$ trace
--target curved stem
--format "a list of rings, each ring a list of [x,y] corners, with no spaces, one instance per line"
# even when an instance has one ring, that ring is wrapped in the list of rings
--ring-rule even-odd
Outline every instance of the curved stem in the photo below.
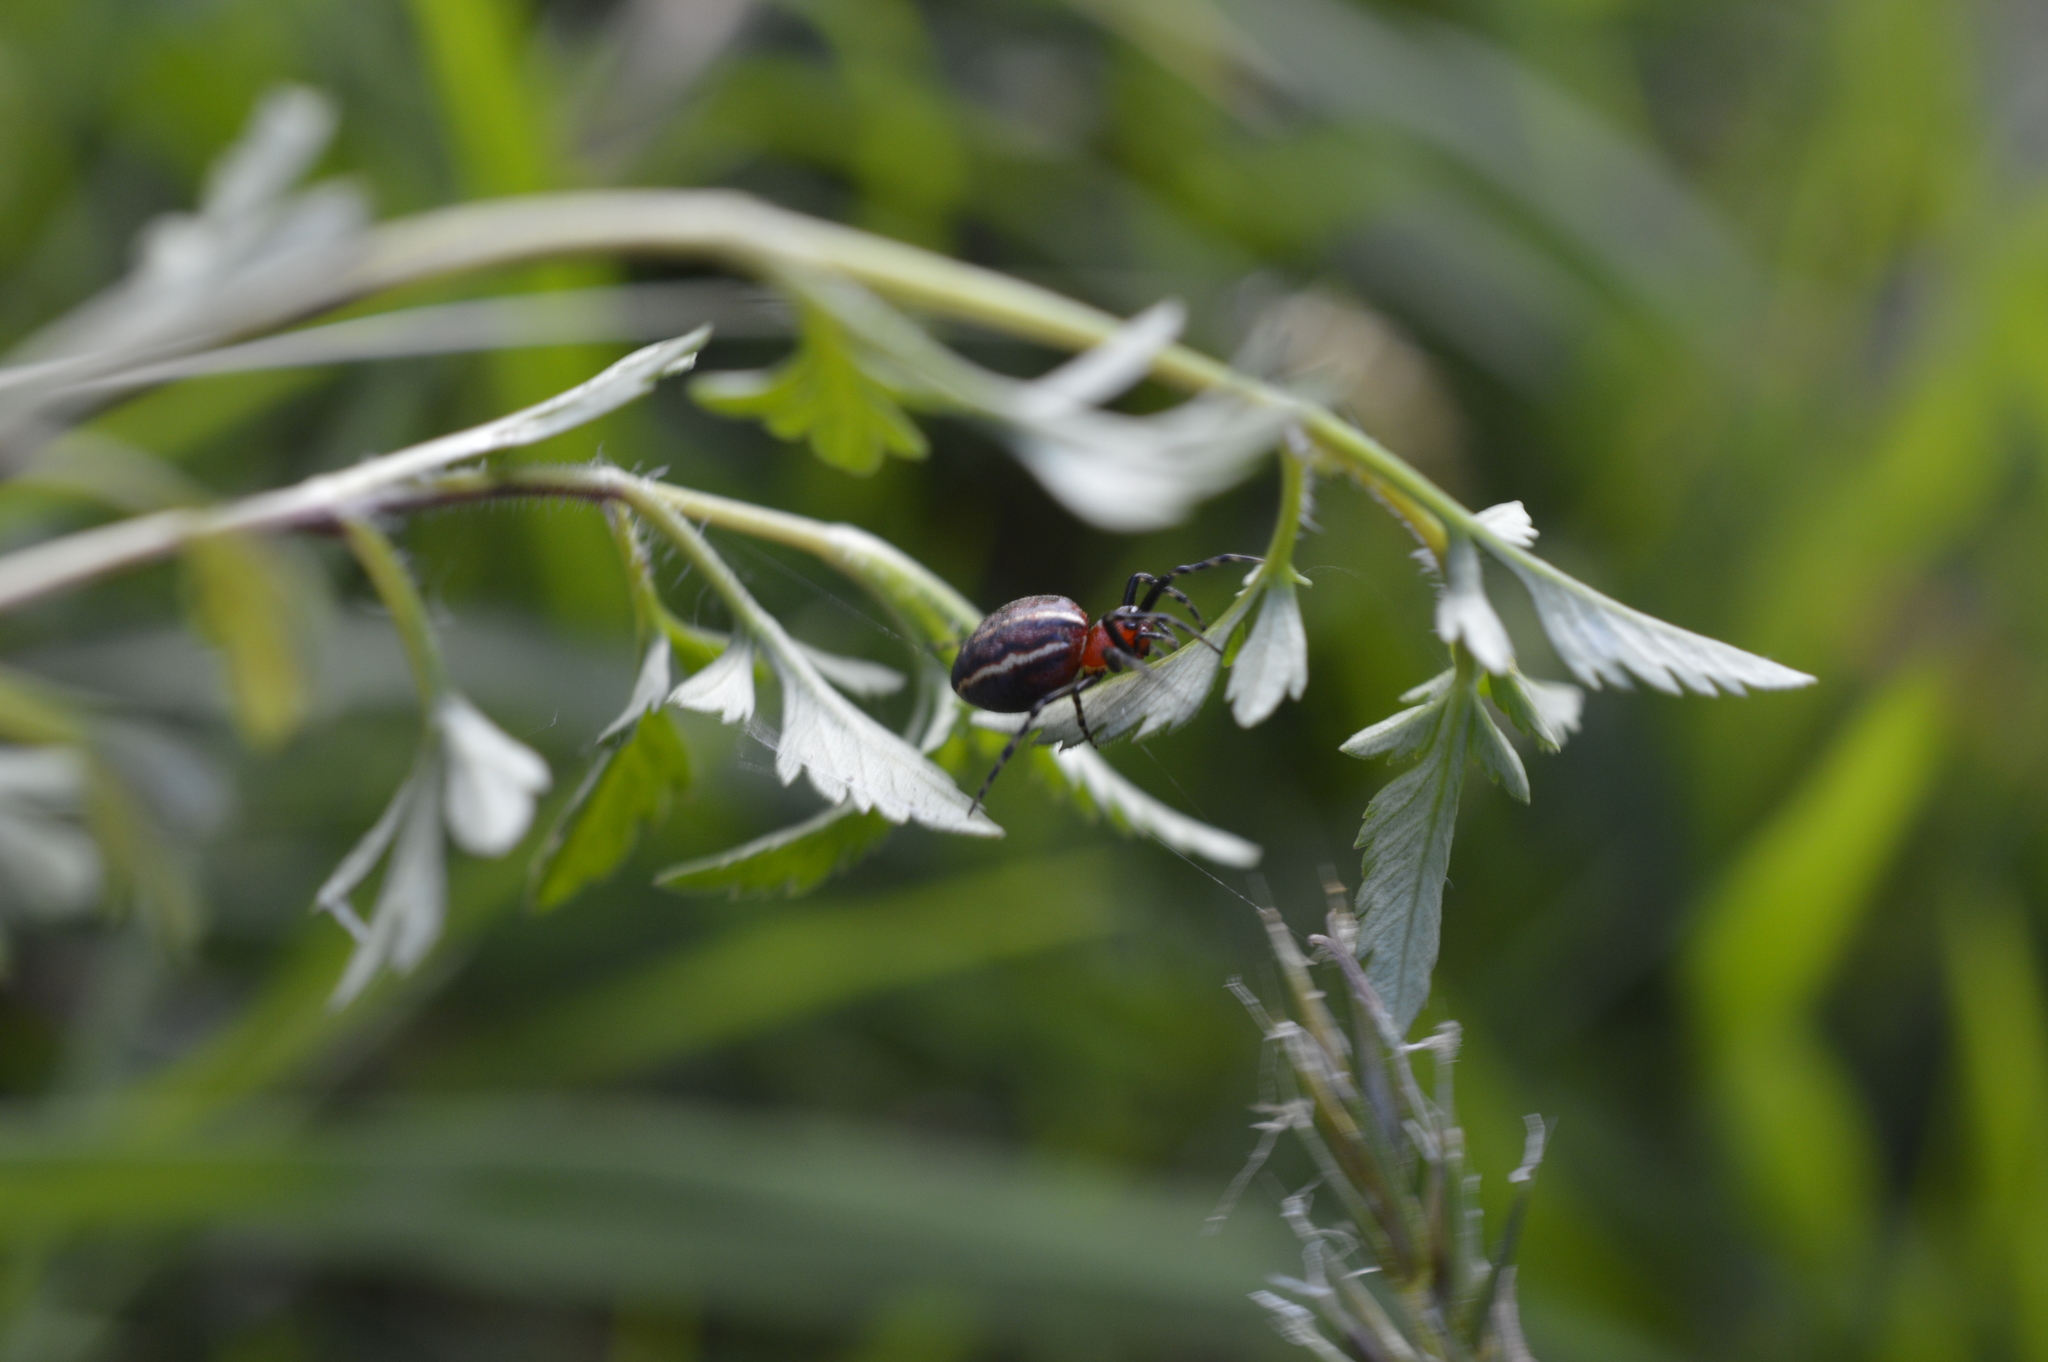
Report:
[[[431,724],[435,700],[447,687],[445,668],[423,599],[392,541],[367,521],[355,515],[342,515],[338,521],[352,551],[390,615],[403,644],[421,698],[423,711]]]
[[[849,278],[896,302],[1071,351],[1097,344],[1122,325],[1118,317],[1019,279],[724,190],[616,190],[553,194],[469,203],[383,224],[343,247],[325,247],[267,265],[224,289],[211,316],[180,345],[60,362],[72,382],[268,330],[381,291],[431,278],[551,257],[582,254],[625,254],[710,260],[758,277],[807,270]],[[1444,523],[1472,532],[1472,513],[1372,437],[1326,408],[1243,374],[1186,346],[1174,345],[1157,355],[1151,376],[1182,391],[1227,391],[1253,402],[1293,409],[1319,449],[1376,488],[1427,544],[1441,545]],[[0,389],[32,375],[0,371]]]

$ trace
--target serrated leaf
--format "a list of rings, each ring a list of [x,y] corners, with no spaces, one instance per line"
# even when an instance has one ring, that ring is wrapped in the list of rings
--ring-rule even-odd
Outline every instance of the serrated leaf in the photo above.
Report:
[[[1687,631],[1624,605],[1596,591],[1507,540],[1495,537],[1486,546],[1523,581],[1556,652],[1579,681],[1596,689],[1606,684],[1629,687],[1631,675],[1664,692],[1676,694],[1683,688],[1708,696],[1718,688],[1740,696],[1747,689],[1792,689],[1812,684],[1816,678],[1714,639]]]
[[[1481,563],[1475,544],[1468,536],[1456,535],[1450,541],[1444,575],[1436,606],[1435,626],[1438,636],[1448,645],[1462,644],[1489,674],[1503,672],[1513,664],[1514,654],[1507,632],[1485,593]]]
[[[318,897],[356,937],[356,947],[328,1002],[338,1009],[357,997],[386,965],[404,973],[416,967],[439,936],[446,912],[447,889],[441,801],[443,781],[437,752],[429,749],[373,830],[345,861],[342,868],[366,874],[388,842],[391,852],[370,921],[364,926],[346,905],[346,889],[340,891],[339,908],[326,899],[342,872],[338,870]]]
[[[724,893],[733,898],[803,895],[869,853],[887,837],[895,825],[876,811],[861,812],[848,803],[827,808],[809,819],[714,855],[684,861],[661,872],[654,883],[673,892],[700,895]]]
[[[827,684],[801,650],[785,635],[769,639],[763,638],[782,691],[782,729],[776,741],[776,772],[786,786],[803,773],[820,795],[833,804],[849,801],[863,810],[873,808],[893,822],[915,821],[940,830],[979,836],[1002,836],[1001,829],[978,810],[970,811],[970,801],[946,773]]]
[[[237,726],[250,745],[264,750],[281,745],[297,732],[307,713],[308,695],[294,636],[295,605],[287,591],[292,574],[269,545],[244,535],[215,534],[190,541],[183,556],[189,615],[197,632],[219,650],[225,667]]]
[[[1151,836],[1169,848],[1236,868],[1256,867],[1263,854],[1259,845],[1183,814],[1141,790],[1121,775],[1094,748],[1082,746],[1061,750],[1037,746],[1031,754],[1055,781],[1069,789],[1085,813],[1105,815],[1114,826],[1130,834]]]
[[[90,907],[100,895],[104,874],[98,846],[73,820],[85,810],[89,770],[80,752],[63,746],[20,747],[0,747],[0,904],[20,915],[47,918],[66,917]]]
[[[756,703],[752,642],[743,636],[735,636],[714,660],[676,687],[668,702],[677,707],[716,715],[725,724],[737,724],[752,717]]]
[[[1439,944],[1442,896],[1462,788],[1468,741],[1467,706],[1475,702],[1468,689],[1460,685],[1436,705],[1432,728],[1417,765],[1391,781],[1370,802],[1356,845],[1364,850],[1363,879],[1356,902],[1360,920],[1358,950],[1366,959],[1366,973],[1404,1034],[1427,999]]]
[[[1531,799],[1527,774],[1519,755],[1484,708],[1476,703],[1471,708],[1471,741],[1474,753],[1489,776],[1513,798],[1525,804]]]
[[[561,905],[587,886],[610,877],[629,856],[644,830],[657,826],[668,816],[673,793],[689,784],[690,766],[686,747],[667,714],[658,709],[641,715],[623,742],[600,752],[586,777],[560,815],[533,867],[531,895],[536,908],[545,911]]]
[[[1238,726],[1248,728],[1266,720],[1284,698],[1300,699],[1308,680],[1307,642],[1296,590],[1292,582],[1276,582],[1264,591],[1260,613],[1232,663],[1226,694]]]
[[[705,375],[690,388],[699,404],[719,414],[758,419],[780,440],[806,440],[822,462],[862,477],[878,471],[889,454],[920,460],[929,451],[924,435],[899,404],[897,393],[870,371],[852,340],[829,313],[813,305],[802,310],[802,331],[797,350],[776,370]]]
[[[1489,678],[1489,691],[1495,702],[1513,723],[1545,751],[1554,752],[1560,749],[1570,735],[1578,731],[1585,693],[1577,686],[1527,677],[1517,669],[1511,667],[1509,672]]]
[[[1084,692],[1079,697],[1092,736],[1099,744],[1128,734],[1137,740],[1185,725],[1201,711],[1222,663],[1217,651],[1191,641],[1142,671],[1126,672]],[[1087,744],[1071,701],[1052,705],[1042,712],[1035,728],[1049,741],[1072,747]],[[976,714],[976,725],[1014,732],[1017,716]]]
[[[632,725],[642,716],[661,707],[671,693],[671,669],[672,647],[666,635],[657,638],[649,645],[626,706],[616,718],[599,734],[598,742],[606,742]]]

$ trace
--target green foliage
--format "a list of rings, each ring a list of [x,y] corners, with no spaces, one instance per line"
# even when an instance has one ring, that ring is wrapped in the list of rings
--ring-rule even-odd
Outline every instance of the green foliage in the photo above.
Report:
[[[654,883],[680,894],[722,894],[735,898],[803,895],[875,850],[895,826],[875,811],[861,812],[849,804],[830,807],[808,819],[719,853],[682,862],[659,872]]]
[[[1421,702],[1353,736],[1340,749],[1354,757],[1414,758],[1414,766],[1385,785],[1370,802],[1354,846],[1364,849],[1363,876],[1357,899],[1359,953],[1368,957],[1368,978],[1404,1034],[1426,1002],[1439,948],[1443,894],[1468,758],[1476,758],[1488,775],[1522,803],[1529,800],[1528,780],[1521,761],[1481,702],[1476,667],[1461,651],[1455,667],[1401,698]]]
[[[299,629],[290,567],[262,543],[241,536],[219,535],[194,541],[185,552],[190,612],[196,629],[219,649],[227,670],[236,721],[246,739],[259,748],[277,747],[292,737],[304,721],[309,697],[293,634]]]
[[[600,751],[583,780],[559,815],[533,867],[532,900],[543,911],[559,906],[588,885],[608,879],[628,857],[645,829],[657,828],[667,819],[673,794],[689,785],[689,754],[669,715],[658,709],[637,719],[619,742]]]
[[[630,1075],[890,990],[1101,938],[1129,925],[1120,916],[1114,866],[1101,851],[1022,859],[996,869],[938,879],[891,893],[808,905],[618,971],[615,976],[510,1023],[438,1063],[442,1073],[584,1081]],[[1046,884],[1072,884],[1071,892],[1048,894]]]
[[[862,477],[877,473],[889,455],[920,460],[929,453],[926,438],[900,405],[901,393],[874,372],[871,363],[837,321],[822,308],[806,304],[802,310],[801,336],[795,352],[773,371],[708,375],[693,382],[691,392],[701,405],[726,416],[760,419],[779,440],[806,440],[819,459],[831,466]]]
[[[1689,643],[1608,607],[1622,599],[1824,677],[1819,692],[1714,705],[1592,693],[1575,751],[1531,766],[1533,810],[1475,798],[1461,817],[1434,991],[1468,1025],[1457,1094],[1476,1168],[1509,1168],[1523,1111],[1563,1118],[1526,1222],[1518,1290],[1537,1357],[1923,1362],[2047,1355],[2040,1159],[2048,624],[2039,456],[2048,426],[2048,213],[2024,136],[2040,34],[2001,10],[1936,0],[1725,5],[1414,6],[1347,0],[1094,0],[1062,6],[835,0],[800,6],[265,3],[147,6],[31,0],[0,12],[0,329],[28,360],[63,348],[39,329],[122,276],[138,226],[203,202],[203,174],[261,92],[287,79],[328,90],[346,116],[318,171],[349,176],[394,218],[466,197],[623,185],[736,186],[928,245],[968,240],[974,262],[1131,316],[1167,295],[1189,300],[1201,349],[1227,354],[1270,291],[1325,280],[1346,322],[1282,347],[1311,383],[1468,505],[1526,497],[1552,559],[1613,598],[1531,580],[1572,643],[1549,665],[1512,556],[1477,538],[1477,584],[1530,672],[1683,684]],[[112,909],[168,907],[156,930],[40,918],[0,897],[14,958],[0,1030],[7,1267],[0,1346],[30,1358],[504,1351],[582,1358],[596,1320],[659,1314],[711,1357],[856,1352],[864,1339],[996,1355],[1258,1354],[1242,1292],[1297,1265],[1255,1180],[1220,1241],[1190,1234],[1239,1163],[1255,1052],[1215,982],[1248,966],[1245,906],[1174,858],[1009,793],[1002,847],[908,833],[831,900],[730,909],[666,899],[628,875],[586,885],[575,914],[521,915],[523,865],[451,857],[445,931],[425,967],[327,1008],[351,941],[303,900],[391,798],[421,731],[386,624],[349,603],[299,657],[307,722],[284,756],[221,740],[222,668],[176,626],[177,591],[146,571],[7,613],[0,737],[82,762]],[[1042,589],[1107,607],[1129,573],[1259,544],[1269,483],[1211,501],[1188,528],[1097,536],[950,424],[923,469],[887,460],[910,390],[862,336],[807,390],[858,483],[659,397],[626,420],[557,435],[549,468],[606,459],[844,530],[828,600],[762,571],[746,584],[801,637],[914,671],[966,627],[952,607]],[[1381,774],[1330,749],[1443,663],[1406,548],[1326,460],[1297,602],[1317,684],[1247,735],[1211,693],[1185,728],[1090,756],[1124,785],[1078,784],[1049,751],[1029,762],[1119,824],[1163,834],[1158,809],[1237,830],[1292,913]],[[6,466],[42,482],[109,437],[181,471],[193,504],[286,484],[498,414],[590,375],[625,331],[497,338],[511,349],[90,390],[38,425],[0,390]],[[628,596],[587,511],[499,508],[416,517],[405,535],[454,674],[503,729],[567,770],[617,710]],[[692,846],[739,845],[792,815],[744,735],[733,758],[693,740]],[[526,237],[480,272],[375,296],[368,310],[627,279],[609,258],[535,263]],[[700,571],[661,550],[651,570],[685,672],[715,658],[735,623]],[[1573,696],[1511,669],[1478,688],[1538,748],[1578,726]],[[8,548],[88,526],[111,501],[10,496]],[[1004,376],[1056,362],[966,327],[943,337]],[[314,316],[265,292],[228,337]],[[1103,1163],[1069,1199],[1041,1179],[1065,1155]],[[895,1324],[944,1296],[972,1326]],[[719,335],[744,344],[777,325],[739,307]],[[1102,835],[1105,863],[1039,856]],[[631,293],[634,324],[693,325]],[[983,873],[1013,859],[1025,877],[991,900]],[[910,731],[914,697],[862,704]],[[920,1133],[964,1130],[944,1167]],[[936,600],[906,562],[965,593]],[[233,292],[202,272],[186,298]]]

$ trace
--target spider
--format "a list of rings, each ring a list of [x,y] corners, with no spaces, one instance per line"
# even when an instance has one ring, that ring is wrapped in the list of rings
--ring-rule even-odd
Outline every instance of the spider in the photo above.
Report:
[[[1146,668],[1145,659],[1155,642],[1177,643],[1176,628],[1214,650],[1216,645],[1179,618],[1154,609],[1163,594],[1185,605],[1198,627],[1206,629],[1199,609],[1171,582],[1184,575],[1229,563],[1260,563],[1260,558],[1227,552],[1162,574],[1136,573],[1128,580],[1122,603],[1094,622],[1075,601],[1056,595],[1033,595],[1006,604],[987,616],[961,647],[951,671],[951,686],[966,703],[997,713],[1023,713],[1027,717],[1002,752],[970,807],[971,817],[1039,714],[1053,702],[1071,697],[1084,739],[1095,743],[1078,696],[1114,672]]]

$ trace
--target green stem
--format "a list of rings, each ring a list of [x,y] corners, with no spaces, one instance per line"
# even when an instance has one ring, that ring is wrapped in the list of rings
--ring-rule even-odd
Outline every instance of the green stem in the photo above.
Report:
[[[365,520],[347,515],[338,520],[351,549],[389,613],[403,644],[422,701],[423,711],[430,720],[435,700],[448,688],[445,668],[423,599],[392,542]]]
[[[853,280],[898,303],[1064,349],[1081,350],[1100,342],[1121,326],[1120,318],[1019,279],[722,190],[618,190],[554,194],[476,202],[390,222],[372,230],[349,260],[295,272],[274,272],[220,292],[209,315],[177,347],[158,352],[86,357],[33,376],[79,382],[276,327],[375,293],[433,278],[550,257],[595,254],[624,254],[712,260],[760,278],[804,270]],[[1174,345],[1157,355],[1151,376],[1186,392],[1224,391],[1256,403],[1292,409],[1318,448],[1374,487],[1428,544],[1441,548],[1445,523],[1490,540],[1467,509],[1373,438],[1326,408],[1246,375],[1184,346]]]

